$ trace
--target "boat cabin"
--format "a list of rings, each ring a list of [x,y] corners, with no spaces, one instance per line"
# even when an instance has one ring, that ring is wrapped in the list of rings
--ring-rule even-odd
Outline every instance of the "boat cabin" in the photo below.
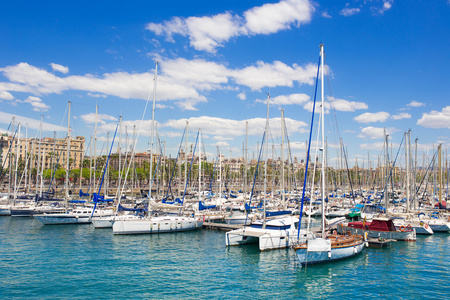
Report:
[[[359,229],[375,231],[396,231],[396,229],[392,220],[391,219],[383,218],[377,218],[375,219],[374,219],[370,222],[360,222],[362,221],[348,223],[348,227],[351,227]]]

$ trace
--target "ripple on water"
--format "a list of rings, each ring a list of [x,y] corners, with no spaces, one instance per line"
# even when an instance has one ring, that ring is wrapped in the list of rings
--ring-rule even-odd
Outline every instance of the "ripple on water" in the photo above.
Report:
[[[111,229],[95,230],[88,225],[43,226],[32,218],[16,219],[4,216],[0,221],[0,299],[30,299],[57,298],[83,299],[87,298],[104,299],[174,299],[223,298],[240,299],[244,298],[337,299],[354,297],[409,298],[445,298],[450,269],[447,259],[450,248],[449,234],[419,237],[416,243],[397,242],[387,249],[366,249],[356,257],[333,263],[300,268],[295,259],[295,253],[289,249],[260,252],[256,244],[239,247],[224,247],[224,232],[207,230],[171,234],[149,235],[113,236]]]

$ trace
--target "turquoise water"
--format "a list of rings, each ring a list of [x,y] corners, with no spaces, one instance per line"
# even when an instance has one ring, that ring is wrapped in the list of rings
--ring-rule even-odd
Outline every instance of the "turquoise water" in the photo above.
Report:
[[[450,234],[438,234],[428,237],[419,237],[416,243],[397,242],[387,249],[366,248],[359,256],[338,262],[301,268],[296,264],[294,252],[289,249],[260,252],[256,246],[225,247],[225,232],[208,230],[158,235],[114,236],[111,229],[95,229],[89,225],[42,226],[38,221],[31,218],[0,217],[0,299],[7,299],[166,299],[245,298],[264,299],[286,298],[291,299],[337,299],[359,297],[389,299],[448,299]]]

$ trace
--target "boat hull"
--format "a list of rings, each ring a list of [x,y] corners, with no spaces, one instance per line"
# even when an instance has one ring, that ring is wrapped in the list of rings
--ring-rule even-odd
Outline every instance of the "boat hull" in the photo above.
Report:
[[[258,228],[245,227],[239,229],[233,230],[226,233],[225,238],[226,246],[236,246],[254,243],[258,243],[261,251],[287,248],[297,243],[302,243],[306,241],[307,237],[306,231],[301,231],[300,235],[300,239],[297,239],[297,230],[274,230]]]
[[[45,214],[43,215],[35,215],[34,217],[45,225],[50,225],[71,224],[90,224],[91,220],[89,216],[75,216],[68,214]]]
[[[346,247],[342,247],[332,248],[320,251],[316,251],[308,250],[308,247],[296,249],[296,253],[298,261],[302,265],[309,265],[323,263],[340,260],[354,256],[358,254],[363,251],[364,245],[364,241],[361,240],[360,243]]]
[[[185,231],[194,230],[202,227],[203,222],[200,218],[180,217],[154,217],[150,218],[142,218],[135,220],[115,220],[113,224],[113,233],[117,235],[122,234],[150,234],[165,233]]]

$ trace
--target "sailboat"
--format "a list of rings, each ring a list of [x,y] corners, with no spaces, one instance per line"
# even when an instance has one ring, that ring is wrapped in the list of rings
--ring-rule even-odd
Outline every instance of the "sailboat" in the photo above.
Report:
[[[323,44],[320,44],[320,51],[321,89],[321,111],[322,151],[322,165],[321,169],[322,189],[322,233],[320,237],[309,238],[306,242],[292,246],[296,254],[298,260],[301,265],[305,265],[321,263],[338,260],[353,256],[359,253],[363,250],[365,241],[362,235],[327,235],[325,231],[325,199],[326,195],[325,190],[325,151],[324,128],[324,51]],[[315,97],[314,99],[311,126],[310,137],[308,145],[308,150],[302,201],[302,208],[303,206],[304,193],[306,186],[306,182],[308,167],[311,138],[315,109]],[[317,80],[316,82],[316,92],[317,90]],[[302,214],[300,212],[300,219]],[[319,67],[318,72],[319,75]]]
[[[259,243],[259,249],[262,251],[275,249],[288,248],[299,241],[305,241],[308,237],[312,237],[314,235],[307,231],[303,230],[298,234],[298,227],[299,221],[297,217],[292,215],[286,216],[282,216],[267,220],[266,203],[267,194],[266,190],[267,170],[267,163],[265,163],[265,169],[263,199],[263,221],[256,221],[252,220],[252,224],[244,227],[227,232],[225,238],[226,246],[234,246],[253,243]],[[265,144],[266,151],[266,156],[268,152],[268,144],[269,110],[270,96],[267,97],[267,115],[266,119],[265,132],[263,136],[263,141],[261,145],[260,156],[261,157],[263,146]],[[253,189],[249,202],[251,203],[253,193]],[[248,216],[244,221],[250,223]],[[257,170],[255,171],[255,177],[256,179]],[[250,204],[248,208],[250,209]]]
[[[154,78],[153,101],[152,113],[151,130],[150,166],[149,189],[148,195],[149,205],[146,216],[137,216],[121,218],[120,216],[115,218],[113,222],[113,232],[115,235],[132,234],[150,234],[157,233],[174,232],[198,229],[202,227],[203,223],[201,219],[194,218],[190,216],[155,216],[151,215],[150,206],[156,204],[151,197],[153,180],[152,176],[153,164],[153,147],[154,137],[155,109],[156,93],[157,73],[158,61],[156,64]],[[162,205],[159,202],[158,205]],[[118,208],[120,203],[119,201]]]
[[[33,216],[45,225],[73,224],[90,224],[93,217],[98,217],[107,215],[111,215],[114,213],[112,209],[101,209],[95,210],[93,206],[81,207],[74,207],[71,209],[68,208],[69,194],[69,169],[70,147],[70,138],[71,140],[70,131],[71,133],[70,124],[70,113],[71,103],[69,100],[68,105],[68,119],[67,142],[66,168],[65,203],[65,212],[57,213],[42,213]]]

